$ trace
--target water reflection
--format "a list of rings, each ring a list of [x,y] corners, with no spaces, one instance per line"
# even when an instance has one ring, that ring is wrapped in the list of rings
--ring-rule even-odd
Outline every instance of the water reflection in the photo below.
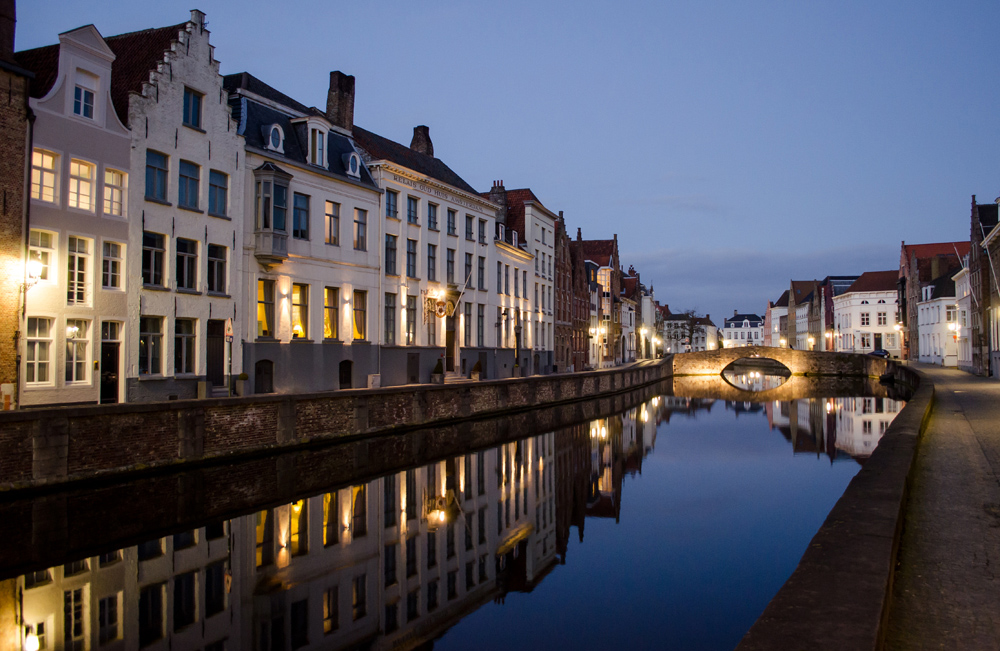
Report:
[[[711,412],[717,401],[659,396],[625,412],[430,463],[240,516],[4,581],[12,591],[22,590],[20,607],[7,600],[0,613],[6,623],[23,621],[22,648],[64,649],[117,648],[226,649],[412,649],[436,640],[463,618],[490,602],[502,604],[509,593],[529,593],[557,567],[566,564],[572,526],[583,541],[586,519],[620,522],[624,479],[637,476],[674,418],[692,419]],[[726,408],[759,421],[763,410],[769,425],[787,437],[794,451],[860,458],[870,453],[900,404],[881,398],[835,398],[774,403],[726,403]],[[534,607],[555,609],[557,604],[538,602]],[[476,641],[460,637],[460,646],[473,646]]]
[[[734,361],[722,371],[722,377],[730,384],[739,389],[756,392],[777,388],[786,382],[791,375],[789,369],[777,361],[761,358],[749,358]]]

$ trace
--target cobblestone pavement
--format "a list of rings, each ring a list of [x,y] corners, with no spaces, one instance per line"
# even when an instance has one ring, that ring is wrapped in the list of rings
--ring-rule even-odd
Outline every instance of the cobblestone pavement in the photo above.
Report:
[[[959,370],[920,365],[919,369],[928,375],[936,386],[936,403],[928,428],[918,450],[912,489],[907,507],[887,629],[886,649],[1000,649],[1000,524],[1000,382],[972,376]]]

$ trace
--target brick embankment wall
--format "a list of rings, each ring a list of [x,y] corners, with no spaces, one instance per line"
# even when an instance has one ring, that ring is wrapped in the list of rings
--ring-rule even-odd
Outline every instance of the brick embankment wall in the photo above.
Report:
[[[919,438],[926,427],[934,403],[934,386],[908,367],[896,366],[893,371],[897,382],[917,386],[916,391],[893,421],[871,456],[850,483],[811,542],[796,569],[737,647],[738,651],[801,649],[840,651],[845,649],[873,651],[882,647],[908,485]]]
[[[346,437],[381,434],[408,428],[509,413],[543,406],[593,398],[659,382],[672,371],[669,358],[660,361],[610,370],[449,385],[423,385],[370,390],[364,389],[312,394],[255,396],[236,398],[62,408],[0,413],[0,490],[25,489],[181,463],[197,463],[340,440]]]
[[[803,351],[785,348],[763,347],[745,347],[678,354],[674,356],[673,374],[677,376],[688,375],[718,375],[732,362],[757,356],[761,358],[773,359],[787,367],[793,375],[814,375],[879,376],[887,372],[896,363],[876,357],[851,353],[821,352]]]
[[[489,448],[517,439],[625,412],[664,392],[664,384],[656,384],[591,399],[518,412],[502,418],[470,419],[444,426],[415,430],[400,434],[357,438],[315,449],[299,449],[245,459],[237,463],[174,466],[161,472],[109,477],[83,491],[75,483],[52,487],[51,493],[9,492],[0,503],[0,522],[17,522],[0,537],[0,577],[15,576],[187,530],[352,485],[364,483],[384,475]]]

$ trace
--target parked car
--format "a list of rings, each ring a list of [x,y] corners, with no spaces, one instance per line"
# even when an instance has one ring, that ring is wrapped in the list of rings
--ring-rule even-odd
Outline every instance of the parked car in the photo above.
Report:
[[[878,357],[885,359],[892,358],[889,352],[883,349],[877,349],[872,351],[867,355]]]

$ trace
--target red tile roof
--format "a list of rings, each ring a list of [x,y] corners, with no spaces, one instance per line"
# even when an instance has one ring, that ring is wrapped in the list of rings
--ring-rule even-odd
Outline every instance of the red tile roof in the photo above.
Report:
[[[944,255],[950,255],[954,256],[957,248],[959,256],[966,256],[970,251],[970,241],[960,241],[956,242],[934,243],[910,245],[902,245],[906,253],[906,259],[910,261],[915,254],[918,259],[929,258]]]
[[[186,28],[187,22],[171,26],[144,30],[103,38],[116,57],[112,65],[111,96],[117,114],[123,124],[128,124],[129,92],[141,92],[143,82],[149,80],[149,74],[163,58],[164,52],[169,50],[172,41],[176,40],[180,31]],[[55,83],[58,71],[59,45],[51,45],[15,53],[15,59],[21,66],[35,74],[35,81],[32,85],[30,96],[37,98],[45,96]]]
[[[845,293],[887,291],[896,291],[899,274],[898,270],[890,270],[888,271],[882,271],[864,272],[848,289]]]
[[[773,305],[773,307],[787,307],[788,303],[789,291],[785,290],[779,298]]]
[[[630,298],[635,295],[639,285],[638,278],[634,277],[623,277],[621,283],[621,292],[623,296]]]
[[[616,240],[583,240],[582,243],[584,258],[596,263],[602,267],[611,267],[613,256],[615,250]]]

